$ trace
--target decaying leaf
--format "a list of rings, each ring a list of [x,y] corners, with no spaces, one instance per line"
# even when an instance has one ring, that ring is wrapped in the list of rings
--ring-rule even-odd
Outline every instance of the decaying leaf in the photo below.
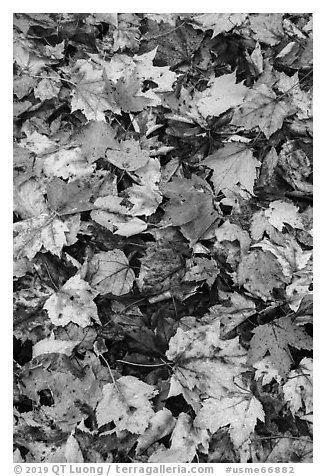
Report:
[[[120,250],[117,249],[112,251],[102,252],[95,254],[91,261],[90,268],[90,274],[91,284],[99,294],[104,294],[111,293],[118,296],[128,293],[132,289],[135,276],[133,270],[130,268],[128,260],[124,253]]]

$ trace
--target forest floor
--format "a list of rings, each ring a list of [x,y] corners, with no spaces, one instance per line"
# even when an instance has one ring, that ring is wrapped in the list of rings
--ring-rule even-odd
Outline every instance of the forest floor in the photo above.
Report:
[[[14,14],[14,458],[16,462],[138,463],[251,463],[312,462],[312,14],[78,14]]]

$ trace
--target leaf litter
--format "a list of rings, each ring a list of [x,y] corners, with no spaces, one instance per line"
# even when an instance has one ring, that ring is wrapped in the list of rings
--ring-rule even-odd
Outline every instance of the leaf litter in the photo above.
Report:
[[[312,15],[308,13],[165,13],[106,13],[36,14],[16,13],[14,21],[14,461],[31,463],[76,462],[201,463],[312,462],[312,455],[312,124]]]

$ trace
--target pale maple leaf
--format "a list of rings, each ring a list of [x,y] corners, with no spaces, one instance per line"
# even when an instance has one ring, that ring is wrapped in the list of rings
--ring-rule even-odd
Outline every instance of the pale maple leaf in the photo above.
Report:
[[[59,326],[65,326],[71,322],[75,323],[82,327],[86,327],[92,323],[92,319],[99,324],[100,324],[97,312],[97,307],[93,300],[97,293],[93,291],[88,283],[82,279],[79,274],[77,274],[68,280],[57,293],[53,294],[46,302],[43,307],[48,311],[49,317],[54,325]]]
[[[155,413],[151,402],[150,401],[158,392],[154,386],[146,384],[137,378],[132,376],[123,376],[114,382],[106,384],[103,388],[103,396],[96,409],[96,417],[99,427],[111,422],[115,423],[116,431],[127,430],[132,433],[143,434]]]
[[[229,109],[242,104],[245,97],[248,92],[248,88],[240,83],[236,84],[236,74],[235,72],[227,74],[211,79],[208,84],[206,89],[202,92],[196,92],[193,97],[193,101],[194,101],[200,114],[205,118],[208,116],[218,116]]]
[[[243,145],[235,143],[228,143],[222,148],[207,157],[202,163],[213,170],[212,180],[214,184],[216,194],[225,189],[231,189],[239,183],[249,192],[253,195],[253,187],[256,176],[256,169],[260,166],[260,162],[254,158],[251,150]]]
[[[191,23],[196,29],[200,28],[204,30],[213,30],[212,38],[221,33],[229,32],[235,27],[241,25],[245,20],[248,14],[242,13],[207,13],[194,17],[194,22]]]
[[[310,414],[313,410],[313,374],[312,376],[313,368],[313,363],[311,358],[303,358],[301,361],[297,369],[293,370],[289,373],[287,382],[283,386],[283,390],[284,398],[293,416],[304,406],[305,408],[305,414]]]
[[[60,82],[59,82],[49,78],[45,77],[46,78],[40,80],[36,87],[34,87],[34,93],[35,97],[40,99],[42,101],[48,100],[58,96],[60,89]],[[60,81],[60,77],[58,75],[58,80]]]
[[[90,275],[91,283],[101,295],[109,293],[119,296],[127,293],[131,291],[135,277],[133,270],[130,268],[128,260],[123,251],[116,249],[114,250],[105,252],[101,252],[94,255],[90,263]]]
[[[250,343],[250,349],[248,355],[248,363],[252,365],[261,360],[268,352],[270,361],[282,377],[287,375],[293,362],[290,350],[289,345],[298,349],[302,349],[311,350],[312,346],[312,338],[302,329],[293,322],[290,317],[285,316],[270,323],[258,326],[254,331],[254,335]]]
[[[200,428],[207,428],[212,434],[223,427],[229,425],[229,433],[232,441],[235,447],[239,448],[248,440],[256,425],[258,420],[264,422],[265,418],[265,414],[261,403],[254,395],[249,392],[238,392],[229,397],[223,397],[219,400],[212,398],[204,400],[202,409],[198,413],[194,421],[194,425]]]
[[[103,78],[103,69],[95,66],[87,60],[77,60],[74,69],[74,73],[72,76],[72,80],[76,85],[72,95],[71,106],[72,112],[76,110],[81,110],[88,120],[105,121],[105,116],[104,111],[111,110],[111,105],[106,94],[105,87],[105,82]]]
[[[250,26],[254,32],[255,38],[261,42],[273,46],[279,43],[284,38],[283,21],[283,14],[279,13],[257,13],[259,14],[250,15]]]
[[[262,84],[249,91],[242,106],[235,112],[231,124],[243,127],[248,130],[257,127],[264,133],[268,140],[272,134],[282,127],[285,118],[294,112],[293,107],[285,100],[278,100],[271,88],[264,84]]]
[[[149,457],[149,463],[177,463],[175,462],[187,463],[191,462],[197,453],[197,449],[205,453],[208,453],[209,436],[208,432],[205,428],[203,429],[195,428],[192,423],[190,415],[184,413],[180,413],[171,436],[171,444],[170,448],[161,447]]]
[[[54,215],[44,214],[18,222],[13,225],[14,239],[14,254],[15,258],[20,258],[25,257],[32,259],[37,252],[41,251],[42,247],[54,254],[60,257],[62,248],[67,244],[66,234],[69,230],[66,224]]]
[[[234,380],[239,377],[241,373],[245,371],[246,351],[240,346],[238,338],[223,342],[220,338],[220,321],[216,319],[207,324],[194,327],[186,331],[179,328],[174,336],[170,339],[168,351],[165,353],[168,359],[176,362],[174,373],[174,377],[179,383],[179,392],[181,391],[185,398],[190,398],[190,404],[194,405],[194,409],[198,411],[198,404],[196,395],[209,396],[219,399],[223,397],[228,392],[238,390]],[[194,400],[191,394],[187,391],[194,392]]]

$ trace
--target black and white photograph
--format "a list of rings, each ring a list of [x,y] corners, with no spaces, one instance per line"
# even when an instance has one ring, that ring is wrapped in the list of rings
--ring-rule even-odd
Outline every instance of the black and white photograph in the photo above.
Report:
[[[209,474],[222,463],[244,468],[275,463],[274,473],[291,473],[291,463],[313,463],[313,314],[312,310],[313,190],[313,13],[201,13],[199,2],[198,13],[13,13],[13,22],[13,330],[13,460],[17,469],[29,464],[78,464],[79,473],[96,471],[96,464],[122,464],[124,469],[135,463],[164,475],[168,464]]]

